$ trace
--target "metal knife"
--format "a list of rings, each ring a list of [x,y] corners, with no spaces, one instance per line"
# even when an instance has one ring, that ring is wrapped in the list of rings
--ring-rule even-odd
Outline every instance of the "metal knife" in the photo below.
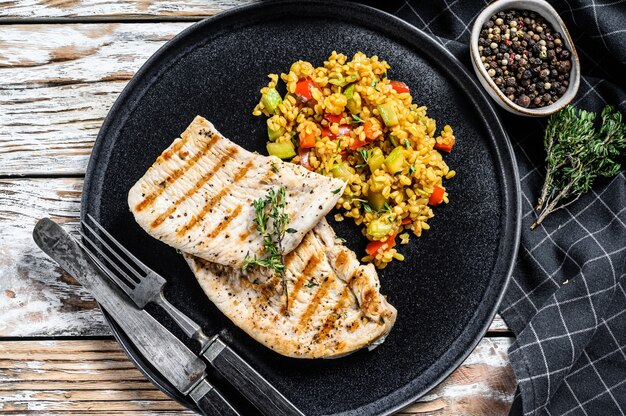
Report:
[[[96,300],[113,318],[145,358],[172,384],[182,393],[192,398],[202,413],[209,416],[241,416],[206,378],[206,364],[147,312],[138,308],[121,293],[109,284],[107,278],[101,276],[99,271],[76,241],[57,224],[48,218],[39,220],[32,234],[37,245],[71,275],[77,279],[93,296]]]

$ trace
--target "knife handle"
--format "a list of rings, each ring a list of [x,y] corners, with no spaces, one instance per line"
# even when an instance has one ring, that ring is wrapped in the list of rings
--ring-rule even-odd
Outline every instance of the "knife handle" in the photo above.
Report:
[[[304,416],[304,414],[233,350],[217,337],[202,354],[213,366],[223,376],[247,399],[260,411],[265,415],[270,416]]]
[[[203,379],[189,394],[197,405],[202,415],[209,416],[241,416],[239,412],[233,408],[230,404],[221,394],[218,390],[213,387],[210,383]]]

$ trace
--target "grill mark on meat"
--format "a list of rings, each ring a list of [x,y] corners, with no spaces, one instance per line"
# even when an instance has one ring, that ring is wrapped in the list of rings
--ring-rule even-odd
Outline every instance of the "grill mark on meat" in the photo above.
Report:
[[[172,148],[167,150],[160,155],[157,159],[157,163],[159,162],[163,162],[168,160],[184,146],[187,142],[187,137],[185,137],[180,140],[173,145]]]
[[[181,177],[186,172],[195,165],[198,160],[205,154],[216,144],[220,137],[219,135],[214,135],[208,143],[200,150],[191,157],[183,167],[177,169],[163,181],[167,184],[171,184]],[[165,191],[166,187],[164,186],[159,186],[134,207],[137,211],[141,211],[149,206]],[[163,160],[166,160],[172,156],[170,155]],[[180,143],[184,142],[186,139],[182,139]],[[169,152],[167,150],[161,157]],[[174,150],[174,146],[169,150]]]
[[[342,250],[338,255],[337,258],[336,262],[337,266],[335,267],[343,267],[349,260],[349,258],[345,251]]]
[[[206,203],[203,207],[199,214],[193,216],[189,222],[185,225],[180,228],[177,232],[177,237],[181,237],[189,230],[196,226],[200,220],[205,217],[208,212],[230,191],[229,187],[223,188]]]
[[[367,311],[367,310],[373,299],[374,295],[372,289],[367,289],[363,296],[363,299],[360,305],[360,307],[363,311]]]
[[[228,154],[222,156],[219,161],[210,171],[206,173],[180,198],[163,213],[150,224],[154,229],[165,221],[171,214],[175,212],[179,205],[192,196],[221,169],[222,165],[236,154],[236,149],[232,148],[226,153]]]
[[[313,273],[321,261],[317,253],[313,253],[307,262],[301,273],[298,278],[292,292],[294,299],[302,288],[306,280],[311,277]]]
[[[308,279],[312,277],[313,273],[321,261],[317,254],[318,253],[312,253],[301,271],[292,270],[292,274],[297,276],[293,288],[288,293],[289,299],[296,299],[299,293]],[[286,256],[289,258],[285,260],[285,267],[289,270],[291,261],[295,256],[295,251]],[[286,308],[283,304],[281,311],[284,316],[286,313]],[[305,244],[304,242],[300,244]]]
[[[344,306],[346,299],[349,295],[350,289],[346,286],[341,293],[341,294],[331,313],[328,316],[320,331],[313,336],[312,341],[316,343],[321,342],[327,338],[330,332],[334,328],[335,322],[339,319],[340,315],[339,312]]]
[[[231,187],[224,187],[205,204],[199,214],[193,216],[189,222],[177,231],[177,236],[181,237],[188,231],[197,225],[201,219],[205,217],[208,213],[227,193],[231,191]],[[242,179],[251,167],[247,164],[234,174],[235,183]],[[240,204],[237,208],[237,214],[231,215],[229,220],[222,229],[238,215],[242,208]],[[231,149],[233,156],[239,151],[235,148]],[[222,166],[223,164],[218,166]]]
[[[292,289],[287,292],[289,299],[296,299],[308,277],[311,277],[312,272],[320,261],[315,254],[312,254],[307,261],[304,267],[300,272],[296,270],[290,270],[290,268],[291,260],[295,258],[295,251],[293,251],[286,257],[289,257],[289,260],[285,259],[285,267],[291,271],[292,275],[294,276],[298,275]],[[287,315],[287,309],[284,304],[280,310],[283,315]],[[313,263],[313,267],[309,266]]]
[[[359,269],[361,268],[357,268],[351,276],[347,279],[346,278],[346,283],[350,286],[352,286],[355,280],[359,278],[364,273]]]
[[[250,230],[247,230],[245,231],[239,235],[239,238],[241,242],[245,241],[249,236],[251,232]]]
[[[251,158],[245,165],[244,167],[237,172],[234,176],[234,183],[238,183],[247,173],[254,165],[254,162]],[[233,152],[236,153],[236,148],[231,148],[229,152],[235,151]]]
[[[242,205],[238,205],[235,209],[229,216],[225,217],[223,221],[221,221],[218,225],[206,238],[211,239],[217,237],[240,213],[242,209]]]
[[[351,323],[348,327],[348,331],[350,332],[354,332],[355,331],[359,328],[360,324],[358,317],[356,320]]]
[[[273,177],[275,173],[272,169],[270,166],[270,168],[265,175],[260,179],[260,183],[265,184],[267,184],[271,182],[271,178]]]
[[[296,329],[298,332],[305,328],[311,317],[316,310],[320,303],[320,302],[326,295],[330,289],[331,284],[334,282],[335,278],[334,273],[330,273],[315,293],[312,299],[304,313],[302,314]]]

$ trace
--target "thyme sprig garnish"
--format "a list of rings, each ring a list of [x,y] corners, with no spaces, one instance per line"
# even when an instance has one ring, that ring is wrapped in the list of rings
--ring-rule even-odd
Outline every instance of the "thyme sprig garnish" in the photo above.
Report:
[[[255,200],[253,204],[256,216],[254,220],[258,231],[263,237],[263,247],[266,254],[265,258],[259,258],[255,255],[251,258],[248,252],[244,259],[244,263],[242,269],[245,270],[256,265],[273,269],[275,274],[280,277],[282,283],[282,287],[286,300],[286,315],[289,316],[289,300],[285,275],[284,252],[282,244],[285,234],[298,232],[292,228],[288,228],[289,216],[285,212],[286,205],[285,192],[285,187],[281,186],[277,191],[270,189],[265,197]]]
[[[573,107],[567,106],[548,120],[544,138],[544,143],[547,154],[547,170],[544,184],[536,208],[540,212],[535,222],[531,225],[531,229],[535,228],[550,214],[575,202],[583,193],[587,192],[598,177],[612,177],[618,174],[621,168],[618,160],[626,150],[626,125],[622,123],[622,114],[611,106],[606,106],[601,113],[602,122],[599,130],[594,129],[596,114],[583,110],[577,110]]]

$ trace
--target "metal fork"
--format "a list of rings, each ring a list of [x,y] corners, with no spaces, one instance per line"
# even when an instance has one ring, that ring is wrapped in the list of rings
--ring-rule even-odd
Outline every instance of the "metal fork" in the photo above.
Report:
[[[202,350],[210,344],[211,339],[205,335],[200,326],[171,304],[164,296],[163,289],[167,281],[161,276],[149,268],[133,255],[124,247],[88,213],[88,217],[96,227],[103,234],[121,251],[132,261],[135,267],[132,266],[121,256],[91,227],[85,221],[81,221],[82,226],[92,234],[108,251],[112,255],[129,270],[135,278],[134,280],[125,272],[96,244],[86,234],[83,230],[79,230],[82,237],[87,242],[125,278],[126,282],[121,279],[113,273],[106,273],[107,277],[114,281],[131,299],[138,307],[142,309],[152,302],[161,307],[177,323],[187,336],[198,341]],[[141,269],[144,274],[138,273],[137,268]]]
[[[103,273],[121,288],[137,306],[143,309],[149,303],[156,303],[175,321],[188,337],[197,340],[200,344],[202,356],[211,364],[260,411],[267,416],[290,415],[304,416],[303,413],[216,335],[210,338],[203,332],[200,326],[164,298],[163,288],[167,282],[164,278],[149,268],[133,255],[88,213],[88,218],[107,239],[103,237],[84,221],[81,221],[82,226],[102,244],[102,248],[82,230],[79,231],[83,239],[97,251],[123,278],[122,279],[105,266],[97,256],[91,255],[94,261],[102,269]],[[112,248],[111,244],[124,253],[132,265]],[[111,257],[118,260],[130,273],[125,272]]]

